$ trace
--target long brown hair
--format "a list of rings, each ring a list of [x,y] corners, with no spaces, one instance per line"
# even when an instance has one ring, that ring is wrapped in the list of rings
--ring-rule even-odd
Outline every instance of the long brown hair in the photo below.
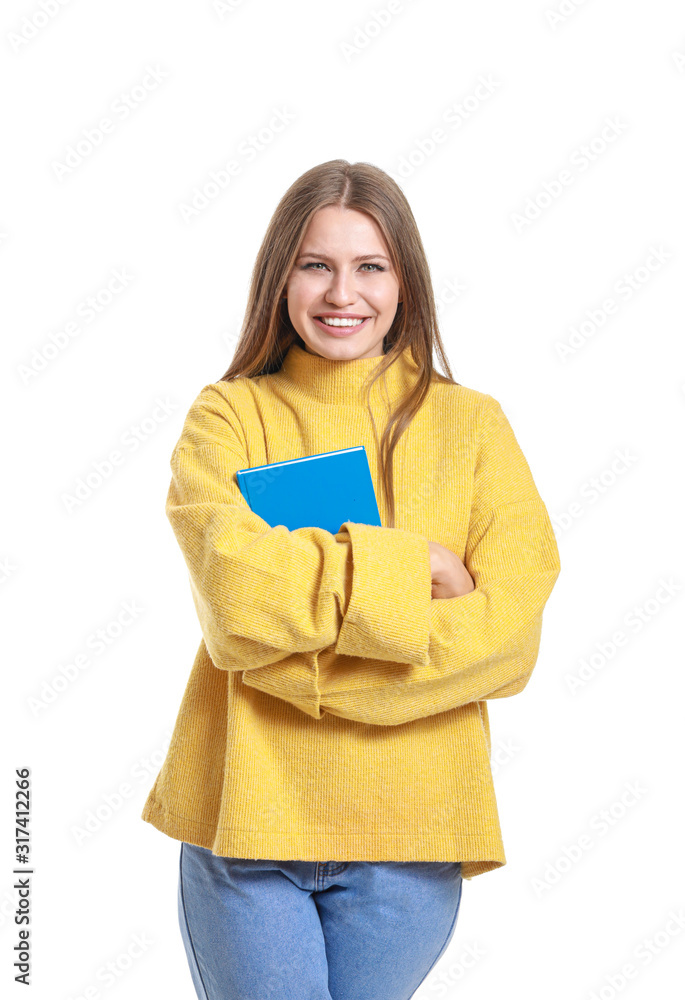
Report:
[[[363,212],[375,220],[383,234],[398,278],[401,298],[393,322],[383,341],[384,358],[376,367],[367,391],[367,403],[372,385],[408,347],[420,373],[415,385],[390,415],[380,445],[382,482],[390,514],[390,527],[396,526],[393,481],[393,453],[398,441],[425,400],[432,380],[455,384],[441,339],[429,268],[415,218],[401,189],[387,173],[370,163],[335,159],[318,165],[305,172],[284,193],[270,221],[252,271],[246,311],[232,363],[219,381],[269,374],[279,370],[284,357],[293,342],[306,347],[291,323],[284,292],[310,220],[318,210],[331,205]],[[443,375],[432,366],[434,349],[447,376]],[[372,411],[372,423],[378,440]]]

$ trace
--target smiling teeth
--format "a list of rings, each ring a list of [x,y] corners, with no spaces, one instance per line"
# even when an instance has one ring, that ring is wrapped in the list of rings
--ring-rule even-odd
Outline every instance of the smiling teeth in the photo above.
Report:
[[[364,322],[364,319],[345,319],[329,317],[318,317],[324,324],[334,326],[354,326],[359,325]]]

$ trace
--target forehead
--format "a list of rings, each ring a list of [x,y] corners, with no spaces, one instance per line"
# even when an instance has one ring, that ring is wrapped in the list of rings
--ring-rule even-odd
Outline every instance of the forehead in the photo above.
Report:
[[[389,249],[378,224],[368,214],[352,209],[343,209],[338,206],[327,206],[316,212],[310,221],[301,243],[300,256],[315,255],[322,258],[343,257],[358,260],[367,259],[371,256],[379,256],[389,261]]]

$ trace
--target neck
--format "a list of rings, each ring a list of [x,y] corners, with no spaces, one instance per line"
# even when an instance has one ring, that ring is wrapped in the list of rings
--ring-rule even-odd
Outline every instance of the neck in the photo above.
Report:
[[[272,376],[280,381],[286,390],[301,401],[328,404],[365,406],[367,402],[367,387],[377,369],[384,361],[384,356],[349,360],[333,360],[308,352],[293,341],[284,359],[280,370]],[[419,371],[408,346],[391,366],[386,373],[373,384],[369,398],[371,403],[386,400],[393,408],[415,383]],[[382,384],[385,380],[385,392]]]

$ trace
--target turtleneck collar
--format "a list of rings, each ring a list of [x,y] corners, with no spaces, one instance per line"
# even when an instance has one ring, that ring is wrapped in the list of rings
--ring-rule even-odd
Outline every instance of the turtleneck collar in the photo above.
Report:
[[[293,342],[286,353],[280,369],[270,377],[280,381],[290,394],[297,397],[303,402],[366,406],[367,388],[365,381],[382,361],[382,357],[347,360],[333,360],[312,354]],[[383,377],[377,379],[371,390],[370,402],[386,400],[394,407],[416,382],[419,370],[408,346],[386,372],[384,377],[386,389],[382,388]]]

